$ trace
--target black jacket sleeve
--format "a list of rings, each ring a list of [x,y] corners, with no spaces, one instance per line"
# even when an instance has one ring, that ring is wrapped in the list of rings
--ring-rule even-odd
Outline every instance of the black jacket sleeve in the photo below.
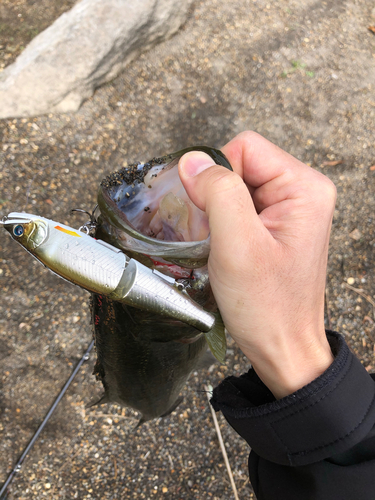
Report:
[[[258,500],[375,500],[375,381],[349,349],[341,335],[328,331],[327,336],[335,359],[331,366],[319,377],[309,384],[287,397],[277,400],[252,370],[240,377],[227,377],[214,391],[211,403],[216,411],[221,410],[228,422],[250,444],[249,471],[251,481]]]

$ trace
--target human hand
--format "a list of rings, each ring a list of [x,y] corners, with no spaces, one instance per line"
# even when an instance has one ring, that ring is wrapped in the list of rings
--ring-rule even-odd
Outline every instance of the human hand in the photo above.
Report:
[[[329,237],[336,196],[335,186],[327,177],[304,164],[254,132],[243,132],[221,149],[232,164],[234,172],[213,164],[212,159],[203,152],[191,152],[184,155],[179,162],[180,178],[190,198],[196,206],[207,213],[210,225],[211,245],[208,267],[212,289],[227,330],[250,361],[257,374],[278,399],[304,386],[325,371],[334,360],[325,334],[324,321],[324,296]]]

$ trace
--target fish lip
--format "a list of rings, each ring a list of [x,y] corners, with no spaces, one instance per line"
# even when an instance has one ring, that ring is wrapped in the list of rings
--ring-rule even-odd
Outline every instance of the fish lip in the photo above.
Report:
[[[117,206],[104,189],[100,185],[97,198],[101,216],[113,226],[129,235],[136,241],[136,245],[129,248],[133,251],[152,256],[173,258],[176,259],[196,259],[202,260],[208,258],[210,246],[210,236],[202,241],[180,242],[170,242],[163,240],[159,240],[144,235],[135,229],[123,219],[123,212]]]

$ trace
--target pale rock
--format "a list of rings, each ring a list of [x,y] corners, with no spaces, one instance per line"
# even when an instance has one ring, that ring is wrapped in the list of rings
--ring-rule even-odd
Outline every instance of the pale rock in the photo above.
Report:
[[[89,98],[97,87],[115,78],[126,66],[132,60],[148,49],[175,33],[186,19],[193,0],[139,0],[135,1],[123,0],[81,0],[69,11],[58,18],[51,26],[34,38],[13,64],[0,73],[0,118],[31,116],[52,112],[65,112],[76,111],[85,99]]]
[[[360,231],[356,228],[348,235],[351,237],[351,238],[357,241],[359,241],[362,237],[362,235]]]

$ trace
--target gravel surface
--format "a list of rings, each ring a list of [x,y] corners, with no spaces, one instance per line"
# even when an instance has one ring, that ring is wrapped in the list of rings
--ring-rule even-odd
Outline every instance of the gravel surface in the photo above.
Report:
[[[84,221],[80,215],[69,216],[70,208],[93,209],[99,182],[106,174],[136,160],[144,160],[199,143],[219,147],[241,131],[253,128],[306,163],[328,175],[337,185],[338,196],[331,241],[327,287],[327,326],[340,331],[368,370],[375,369],[374,349],[375,335],[374,314],[375,286],[373,266],[374,256],[375,168],[374,137],[375,107],[375,36],[368,28],[375,25],[374,0],[275,0],[235,0],[226,3],[215,0],[197,1],[185,26],[176,36],[138,58],[119,78],[101,88],[75,114],[0,121],[0,214],[24,210],[78,227]],[[240,374],[248,368],[241,353],[230,343],[227,364],[193,374],[184,392],[185,400],[170,417],[147,423],[134,432],[137,414],[112,404],[88,410],[85,405],[102,390],[92,375],[95,354],[83,367],[12,484],[7,500],[36,499],[229,499],[233,497],[203,387],[207,383],[216,384],[228,374]],[[52,275],[22,250],[3,231],[1,235],[0,276],[2,294],[0,304],[0,485],[6,478],[91,339],[88,294]],[[0,8],[0,69],[10,63],[28,41],[75,2],[48,0],[38,3],[4,0]],[[218,415],[240,499],[253,498],[247,470],[248,447]]]

